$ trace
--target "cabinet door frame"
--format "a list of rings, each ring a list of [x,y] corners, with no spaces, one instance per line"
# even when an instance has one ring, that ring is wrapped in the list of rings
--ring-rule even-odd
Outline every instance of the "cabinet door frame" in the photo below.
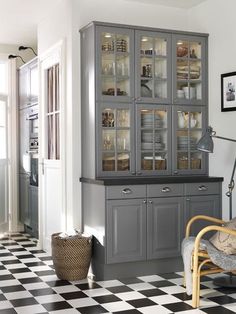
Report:
[[[199,215],[208,215],[217,218],[221,219],[222,217],[222,207],[221,202],[222,202],[221,198],[221,194],[213,194],[211,195],[203,195],[187,196],[185,197],[184,210],[184,221],[185,227],[190,219],[194,216]],[[204,207],[204,211],[203,211],[199,212],[194,212],[191,214],[190,210],[194,211],[193,205],[198,203],[200,204],[204,202],[213,202],[214,206],[210,208],[211,213],[204,212],[206,211],[205,210],[209,209]],[[210,225],[215,223],[205,222],[202,220],[200,220],[194,223],[190,231],[190,235],[196,235],[193,229],[197,230],[196,229],[197,224],[203,224],[203,227],[199,228],[201,229],[205,226]],[[209,237],[210,233],[209,233],[204,237]]]
[[[147,228],[148,232],[147,239],[147,259],[166,258],[180,256],[181,254],[181,245],[184,234],[183,223],[184,212],[183,197],[179,197],[159,198],[152,198],[148,199],[147,204]],[[159,221],[157,216],[159,211],[161,210],[165,212],[164,214],[166,217],[166,206],[171,205],[174,212],[175,213],[177,209],[177,216],[174,220],[174,226],[170,225],[170,223],[167,227],[164,223],[160,221],[161,225],[165,230],[165,234],[163,233],[159,238],[157,233],[159,230],[158,225],[154,222]],[[158,248],[157,241],[160,242],[163,237],[168,237],[168,229],[171,233],[174,229],[174,227],[177,227],[176,236],[176,245],[171,248]]]
[[[172,75],[171,71],[172,67],[171,52],[171,44],[172,46],[171,39],[171,34],[158,32],[146,31],[136,30],[135,33],[135,52],[136,50],[135,59],[135,65],[136,63],[135,72],[135,97],[137,102],[146,103],[150,103],[171,104],[172,98],[171,94],[172,90]],[[166,39],[167,43],[167,52],[166,56],[167,68],[167,80],[166,78],[167,84],[167,97],[165,98],[149,97],[142,97],[141,94],[141,87],[140,83],[142,78],[140,74],[141,64],[140,52],[141,48],[140,47],[141,37],[144,36],[156,38],[161,38]],[[153,54],[151,59],[155,58],[155,55]],[[154,80],[154,76],[152,79]],[[153,86],[154,88],[154,83]]]
[[[146,201],[143,199],[119,199],[117,200],[108,200],[106,203],[106,260],[108,264],[126,262],[137,261],[141,261],[146,260],[146,236],[147,230]],[[136,231],[138,232],[136,242],[137,246],[137,250],[132,252],[127,252],[127,251],[122,254],[122,251],[119,255],[118,240],[118,233],[119,229],[116,224],[117,218],[116,207],[121,207],[127,214],[129,210],[129,205],[131,209],[134,206],[138,208],[136,224],[138,224]],[[133,229],[129,226],[125,226],[129,229],[126,230],[122,224],[122,234],[127,233],[127,237],[132,235],[135,236],[135,234],[132,234]],[[124,250],[125,248],[125,242],[124,244]],[[121,246],[123,245],[121,242]]]
[[[136,111],[135,115],[136,119],[136,173],[140,175],[144,176],[165,175],[170,175],[171,173],[171,153],[172,149],[171,140],[171,107],[168,105],[163,105],[143,104],[136,104]],[[167,155],[167,166],[166,170],[142,170],[141,163],[141,116],[139,119],[139,110],[141,109],[154,110],[162,110],[167,111],[167,149],[166,147]]]
[[[96,67],[95,71],[96,75],[95,74],[96,80],[96,101],[121,102],[129,102],[134,100],[134,43],[134,30],[126,28],[110,27],[100,26],[96,26],[96,34],[95,45],[96,49],[95,60]],[[103,32],[115,34],[120,34],[125,35],[129,37],[129,50],[130,48],[129,55],[129,73],[130,95],[128,96],[116,96],[102,95],[102,82],[101,78],[102,68],[101,62],[102,58],[101,43],[101,35]],[[114,50],[114,54],[116,57],[116,53]]]
[[[207,84],[208,80],[207,73],[207,65],[208,67],[207,58],[207,38],[205,37],[193,36],[186,35],[174,34],[172,36],[172,66],[173,80],[172,78],[173,86],[172,91],[173,99],[173,103],[175,104],[179,104],[186,105],[184,104],[195,105],[200,105],[207,106],[208,99],[207,90]],[[192,59],[193,61],[196,60],[201,60],[201,92],[202,98],[198,100],[199,99],[193,99],[177,98],[177,56],[176,51],[177,43],[179,40],[184,41],[196,42],[200,42],[202,46],[201,53],[201,59]]]
[[[135,151],[134,118],[134,107],[133,103],[96,103],[96,129],[99,131],[95,134],[96,138],[96,169],[97,177],[105,177],[122,176],[126,176],[135,175]],[[107,108],[115,109],[129,109],[130,111],[130,167],[130,171],[103,171],[102,166],[103,159],[102,158],[102,149],[103,145],[102,140],[102,131],[103,129],[101,124],[102,120],[102,111]]]
[[[177,105],[172,107],[172,158],[173,156],[172,163],[172,174],[175,175],[187,175],[191,174],[195,175],[200,174],[208,174],[208,154],[203,152],[202,151],[201,169],[183,169],[181,170],[177,168],[177,157],[178,143],[177,139],[178,121],[177,112],[180,111],[184,111],[195,112],[197,111],[202,112],[202,136],[205,131],[207,126],[207,123],[208,119],[206,107],[202,106],[187,106],[189,105],[181,106],[177,106]],[[194,128],[190,129],[186,129],[189,133],[189,130],[193,130],[194,132]],[[190,152],[188,152],[189,156]],[[200,150],[199,153],[201,153]]]

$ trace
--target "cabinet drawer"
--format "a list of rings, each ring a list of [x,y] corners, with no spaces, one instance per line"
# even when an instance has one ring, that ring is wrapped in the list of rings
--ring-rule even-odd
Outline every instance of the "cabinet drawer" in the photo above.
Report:
[[[131,185],[125,186],[127,185],[124,185],[120,186],[110,186],[106,187],[106,198],[109,199],[118,199],[137,198],[146,198],[146,185]]]
[[[202,195],[219,194],[220,192],[220,183],[218,182],[203,182],[201,183],[193,183],[185,184],[185,195]]]
[[[151,185],[148,185],[147,188],[147,197],[161,197],[178,196],[182,196],[183,194],[184,189],[183,184],[155,184]]]

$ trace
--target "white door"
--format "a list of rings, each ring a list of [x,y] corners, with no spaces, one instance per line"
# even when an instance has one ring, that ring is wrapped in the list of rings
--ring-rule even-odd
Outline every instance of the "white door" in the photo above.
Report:
[[[3,96],[0,96],[0,234],[9,231],[8,210],[8,202],[9,198],[8,196],[9,192],[8,187],[8,151],[7,146],[8,148],[7,141],[8,119],[8,114],[7,97]]]
[[[39,204],[40,238],[43,249],[50,253],[51,245],[51,235],[56,232],[64,231],[66,222],[65,215],[64,197],[65,193],[63,187],[64,186],[63,169],[64,162],[62,146],[62,135],[63,107],[63,103],[64,86],[62,78],[62,46],[60,45],[54,48],[40,60],[41,95],[40,110],[40,136],[39,140],[40,150],[40,167],[39,187],[40,191],[39,196]]]

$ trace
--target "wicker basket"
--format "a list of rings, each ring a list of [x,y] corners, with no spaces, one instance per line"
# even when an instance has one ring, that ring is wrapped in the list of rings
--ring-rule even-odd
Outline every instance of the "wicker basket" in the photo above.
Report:
[[[142,169],[145,170],[153,170],[153,160],[147,160],[143,159],[142,162]],[[166,168],[166,160],[155,160],[155,170],[165,170]]]
[[[53,262],[55,269],[56,274],[59,279],[70,280],[70,281],[83,279],[87,277],[87,275],[91,259],[92,247],[92,237],[82,237],[76,236],[65,238],[60,238],[59,235],[61,233],[52,234],[51,240],[52,250],[52,256]]]
[[[191,169],[201,169],[201,159],[197,158],[193,159],[191,159]],[[188,169],[188,160],[183,160],[179,159],[178,162],[178,169]]]

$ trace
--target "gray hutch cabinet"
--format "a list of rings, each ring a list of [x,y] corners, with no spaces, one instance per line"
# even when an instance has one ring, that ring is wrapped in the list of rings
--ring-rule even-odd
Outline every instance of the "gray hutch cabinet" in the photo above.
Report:
[[[186,224],[189,218],[198,214],[204,214],[221,217],[221,178],[208,177],[208,158],[206,154],[198,151],[195,146],[208,125],[207,68],[207,34],[192,33],[98,22],[93,22],[81,30],[81,54],[82,162],[82,175],[83,219],[84,230],[94,235],[94,246],[92,264],[93,272],[98,279],[171,271],[181,269],[180,249]],[[203,225],[200,221],[193,229],[195,234]]]

